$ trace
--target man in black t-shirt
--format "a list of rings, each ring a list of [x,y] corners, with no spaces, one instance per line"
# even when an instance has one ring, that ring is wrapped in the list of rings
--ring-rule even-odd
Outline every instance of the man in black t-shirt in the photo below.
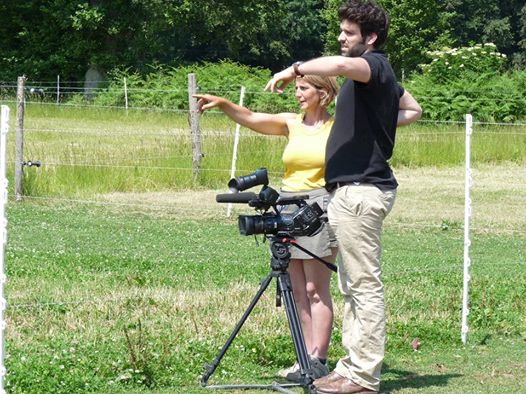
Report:
[[[387,162],[393,151],[400,99],[405,92],[398,84],[384,53],[377,50],[372,50],[363,54],[360,58],[366,61],[370,71],[370,77],[368,83],[362,83],[347,79],[344,83],[337,101],[335,121],[326,147],[326,170],[325,177],[328,189],[334,188],[339,183],[359,182],[372,184],[384,190],[396,189],[397,183]]]
[[[329,76],[342,76],[346,78],[337,100],[334,124],[326,148],[326,188],[331,191],[332,198],[328,208],[329,222],[336,232],[341,258],[338,269],[340,290],[345,300],[342,339],[348,355],[339,361],[334,371],[327,376],[313,381],[318,393],[337,394],[378,392],[380,383],[380,372],[384,356],[385,322],[384,293],[380,266],[381,244],[380,240],[383,222],[394,204],[397,182],[388,163],[393,151],[397,126],[408,124],[420,118],[421,108],[408,92],[398,85],[393,71],[384,53],[379,50],[387,38],[388,18],[384,10],[371,0],[349,0],[339,8],[341,56],[327,56],[296,64],[274,75],[265,89],[280,93],[297,75],[314,74]]]

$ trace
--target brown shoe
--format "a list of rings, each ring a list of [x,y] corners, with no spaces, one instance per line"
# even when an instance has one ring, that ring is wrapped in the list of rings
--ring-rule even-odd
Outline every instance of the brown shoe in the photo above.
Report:
[[[342,378],[327,384],[321,385],[316,385],[316,392],[320,394],[356,394],[361,393],[365,394],[378,393],[377,391],[371,390],[361,386],[355,383],[351,380],[347,378],[342,377]]]
[[[313,384],[315,387],[327,385],[328,384],[337,381],[345,378],[334,371],[331,372],[331,373],[325,376],[318,379],[314,380]]]

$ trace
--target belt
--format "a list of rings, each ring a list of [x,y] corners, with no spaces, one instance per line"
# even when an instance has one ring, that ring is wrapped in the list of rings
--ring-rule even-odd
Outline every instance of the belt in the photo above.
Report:
[[[361,184],[360,182],[352,181],[340,181],[342,182],[337,182],[327,185],[327,189],[330,193],[331,192],[341,187],[351,185],[357,186]]]
[[[361,184],[361,182],[351,181],[348,181],[344,182],[337,182],[336,185],[337,188],[344,186],[351,185],[357,186]]]

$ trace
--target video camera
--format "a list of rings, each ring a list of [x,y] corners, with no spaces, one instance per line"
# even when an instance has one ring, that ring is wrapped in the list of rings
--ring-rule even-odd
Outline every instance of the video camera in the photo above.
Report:
[[[306,203],[307,195],[293,198],[280,198],[279,192],[268,186],[268,174],[266,168],[259,168],[252,174],[232,178],[227,185],[232,193],[220,194],[216,195],[216,202],[223,203],[245,203],[262,213],[258,215],[240,215],[238,221],[240,235],[267,234],[276,234],[281,233],[291,236],[310,236],[320,230],[323,224],[321,218],[323,212],[317,203],[310,205]],[[281,213],[277,207],[296,204],[299,208],[291,213]],[[259,193],[242,191],[258,185],[263,185]],[[272,208],[274,213],[268,211]]]

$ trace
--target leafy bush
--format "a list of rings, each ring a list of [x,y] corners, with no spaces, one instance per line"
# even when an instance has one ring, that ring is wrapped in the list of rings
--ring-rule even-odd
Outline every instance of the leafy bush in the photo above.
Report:
[[[424,110],[424,118],[443,121],[447,120],[462,121],[466,113],[471,113],[477,121],[498,122],[510,122],[526,119],[526,71],[502,71],[507,57],[499,53],[493,43],[429,52],[431,62],[421,65],[421,74],[416,73],[403,84],[417,98]],[[183,66],[175,68],[162,65],[151,65],[149,73],[143,75],[129,70],[115,70],[109,74],[109,81],[106,88],[102,89],[92,101],[96,106],[125,106],[123,81],[126,77],[128,92],[128,103],[130,107],[183,111],[188,111],[188,74],[195,73],[199,92],[213,94],[225,97],[234,102],[239,102],[240,86],[246,86],[244,105],[255,111],[276,113],[288,111],[293,112],[297,111],[297,104],[293,96],[293,89],[289,88],[281,96],[262,91],[271,76],[271,72],[265,69],[246,66],[230,61],[222,61],[218,63],[206,63]],[[70,99],[75,103],[85,100],[81,95]]]
[[[144,76],[137,73],[130,73],[128,69],[124,70],[115,70],[110,73],[110,82],[107,90],[98,94],[94,101],[95,105],[112,106],[123,106],[125,102],[123,86],[123,79],[126,78],[127,84],[129,105],[135,107],[149,107],[167,109],[188,110],[188,74],[195,73],[199,92],[223,96],[235,102],[239,101],[240,90],[241,86],[245,86],[246,90],[244,102],[247,107],[257,111],[275,112],[282,111],[286,108],[290,110],[297,110],[296,102],[291,94],[277,95],[263,92],[263,88],[271,77],[270,71],[265,69],[250,67],[227,61],[222,61],[218,63],[207,63],[184,66],[176,68],[158,65],[151,66],[152,71]]]
[[[465,114],[471,113],[477,121],[497,121],[512,122],[526,117],[526,97],[524,93],[526,85],[526,71],[502,71],[506,56],[498,52],[495,44],[486,44],[459,48],[448,49],[427,53],[432,58],[430,63],[421,65],[422,74],[414,75],[411,80],[407,82],[406,86],[418,100],[423,107],[425,118],[433,120],[462,120]]]
[[[431,63],[419,65],[423,71],[423,75],[429,78],[434,82],[439,83],[445,83],[457,80],[461,80],[473,76],[473,74],[487,78],[501,69],[505,62],[506,55],[500,54],[494,44],[489,43],[482,45],[478,44],[470,47],[453,48],[449,48],[439,51],[432,51],[427,53],[431,58]]]

